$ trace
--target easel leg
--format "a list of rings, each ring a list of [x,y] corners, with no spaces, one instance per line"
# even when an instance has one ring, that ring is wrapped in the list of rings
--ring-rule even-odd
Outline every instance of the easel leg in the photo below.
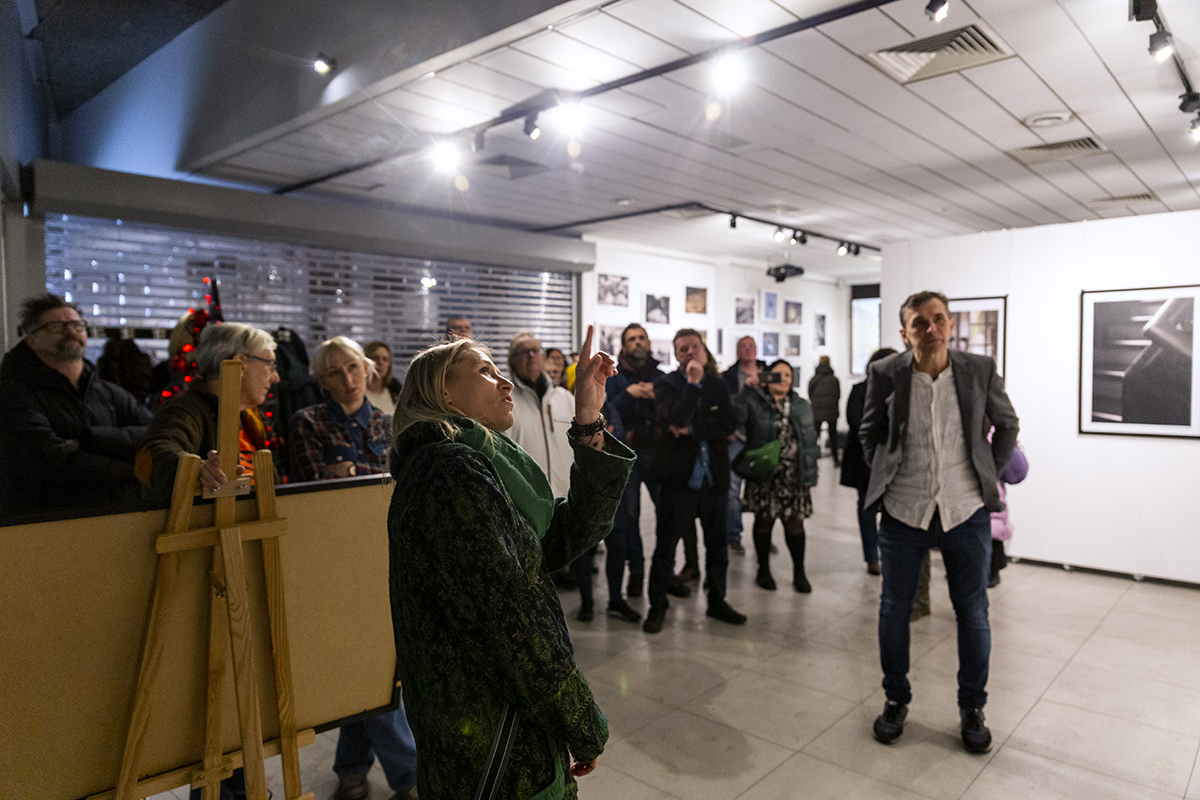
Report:
[[[201,800],[219,800],[220,786],[219,769],[224,762],[222,737],[223,717],[223,700],[225,692],[225,673],[228,656],[229,643],[225,572],[220,545],[213,548],[210,595],[210,633],[208,651],[209,658],[204,769],[209,778],[202,788]]]

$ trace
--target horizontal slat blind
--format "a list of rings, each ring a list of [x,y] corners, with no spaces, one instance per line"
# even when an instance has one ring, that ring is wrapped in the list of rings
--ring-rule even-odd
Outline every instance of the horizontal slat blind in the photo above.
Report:
[[[482,265],[432,261],[190,232],[156,225],[63,215],[47,217],[45,225],[47,290],[68,296],[80,307],[90,325],[106,327],[161,328],[168,331],[189,308],[205,307],[205,276],[218,280],[225,319],[257,325],[271,331],[281,325],[299,332],[311,354],[318,343],[340,333],[363,343],[380,338],[392,347],[399,376],[415,353],[441,337],[448,316],[461,315],[471,318],[476,339],[494,348],[496,363],[507,373],[507,342],[517,331],[532,331],[548,347],[573,348],[577,283],[573,274],[526,271]],[[165,340],[138,342],[160,359],[167,357]],[[89,356],[94,359],[104,342],[93,342]]]

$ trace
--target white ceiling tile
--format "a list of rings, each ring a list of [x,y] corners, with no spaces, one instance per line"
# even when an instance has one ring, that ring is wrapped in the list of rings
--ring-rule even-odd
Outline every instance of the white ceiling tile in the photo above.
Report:
[[[513,49],[539,58],[570,71],[592,79],[599,83],[606,83],[641,71],[636,65],[577,40],[564,35],[556,30],[543,32],[523,39],[511,45]]]
[[[852,52],[862,54],[907,43],[914,38],[908,30],[898,24],[879,9],[874,9],[819,26],[821,32]]]
[[[469,111],[481,113],[490,117],[498,115],[511,104],[505,99],[459,83],[449,81],[438,76],[427,80],[416,82],[405,89],[413,94],[426,97],[437,101],[458,106]]]
[[[1076,160],[1076,165],[1113,197],[1144,192],[1147,188],[1114,154],[1104,154]]]
[[[675,0],[628,0],[622,3],[606,8],[606,12],[644,31],[691,53],[704,51],[733,41],[739,38],[732,31],[693,11]]]
[[[441,102],[427,97],[415,94],[405,89],[399,89],[381,96],[377,100],[385,106],[414,112],[428,117],[440,123],[433,128],[434,132],[446,132],[471,126],[487,120],[492,116],[488,113],[472,111],[459,106]]]
[[[540,86],[511,77],[473,62],[465,62],[438,73],[437,77],[503,98],[513,104],[536,94],[542,90]]]
[[[939,23],[935,23],[926,15],[925,10],[928,0],[899,0],[882,6],[880,10],[901,26],[913,33],[916,38],[921,39],[971,24],[979,20],[968,3],[951,1],[947,18]]]
[[[638,82],[627,87],[623,90],[635,96],[646,100],[661,108],[687,106],[702,106],[706,99],[706,95],[674,81],[672,77],[662,76]]]
[[[526,82],[545,88],[555,88],[579,91],[596,85],[602,81],[582,75],[510,47],[506,47],[480,57],[476,62],[486,67]]]
[[[701,14],[734,32],[741,37],[746,37],[798,21],[797,17],[770,0],[739,0],[735,3],[728,0],[679,0],[684,4]]]
[[[558,32],[616,56],[641,68],[646,69],[670,62],[687,55],[686,51],[647,33],[609,14],[602,12],[585,16],[556,28]]]

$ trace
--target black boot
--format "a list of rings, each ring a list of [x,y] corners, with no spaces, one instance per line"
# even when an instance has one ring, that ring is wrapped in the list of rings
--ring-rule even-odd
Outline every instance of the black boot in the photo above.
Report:
[[[812,589],[805,574],[804,563],[806,540],[806,535],[803,531],[799,533],[785,535],[785,540],[793,561],[793,583],[796,591],[802,593],[811,593]]]

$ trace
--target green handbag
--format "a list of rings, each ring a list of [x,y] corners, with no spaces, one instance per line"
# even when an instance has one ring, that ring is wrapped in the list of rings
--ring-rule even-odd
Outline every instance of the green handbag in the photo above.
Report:
[[[734,471],[745,479],[753,481],[762,481],[768,478],[779,466],[781,449],[781,440],[777,438],[757,448],[743,450],[734,460],[731,466]]]

